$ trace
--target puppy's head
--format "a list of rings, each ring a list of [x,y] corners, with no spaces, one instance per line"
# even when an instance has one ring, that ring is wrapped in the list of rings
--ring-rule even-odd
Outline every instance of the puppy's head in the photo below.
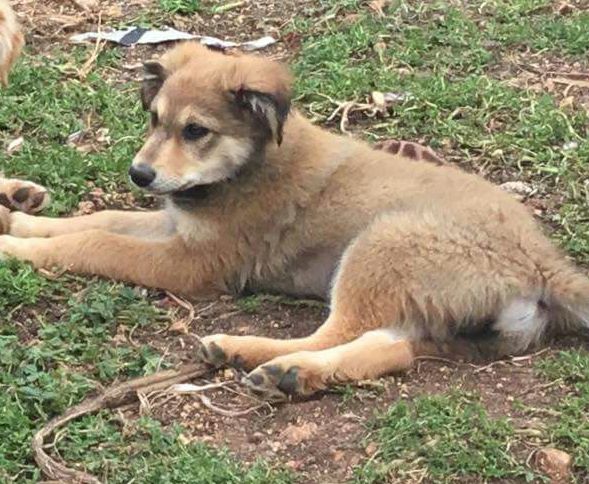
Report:
[[[290,75],[282,65],[267,59],[248,55],[232,56],[213,51],[195,43],[184,43],[171,50],[159,60],[145,62],[145,77],[142,87],[142,100],[144,108],[150,112],[151,118],[148,136],[143,147],[136,156],[130,169],[130,176],[134,183],[155,193],[180,196],[198,193],[200,187],[207,187],[234,177],[247,163],[260,156],[268,143],[281,143],[283,128],[290,106]]]

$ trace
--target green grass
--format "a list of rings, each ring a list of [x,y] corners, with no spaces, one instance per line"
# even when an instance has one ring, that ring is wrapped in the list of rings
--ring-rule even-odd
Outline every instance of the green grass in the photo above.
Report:
[[[162,11],[172,14],[188,15],[199,12],[202,7],[202,2],[199,0],[159,0],[159,5]]]
[[[147,328],[154,332],[163,321],[169,324],[169,317],[133,288],[121,284],[72,276],[63,276],[56,281],[47,279],[26,264],[11,261],[0,264],[0,425],[0,482],[35,482],[41,478],[32,458],[30,447],[32,435],[40,425],[82,399],[90,392],[115,381],[151,373],[167,364],[163,357],[148,346],[114,341],[116,334],[128,335],[136,329]],[[27,177],[51,187],[55,200],[52,213],[70,212],[90,189],[88,181],[109,191],[126,187],[126,169],[141,141],[145,117],[140,108],[136,86],[110,80],[108,74],[121,62],[116,50],[107,50],[99,56],[96,67],[84,81],[78,79],[77,72],[89,54],[88,48],[75,47],[72,52],[56,51],[49,57],[28,56],[18,65],[11,78],[11,87],[3,93],[0,105],[0,145],[18,136],[26,138],[22,150],[0,159],[0,169],[9,175]],[[155,422],[138,422],[136,432],[130,437],[105,416],[92,416],[74,424],[64,437],[62,453],[112,482],[129,482],[141,473],[143,482],[192,482],[200,475],[203,482],[286,482],[288,477],[261,464],[250,467],[240,465],[225,454],[197,444],[182,444],[178,439],[178,430],[160,429]],[[68,135],[81,129],[94,132],[100,128],[108,129],[112,142],[90,153],[82,153],[65,144]]]
[[[68,431],[59,445],[61,454],[69,461],[84,463],[87,469],[110,483],[128,483],[135,479],[140,482],[157,484],[162,482],[226,484],[236,483],[267,484],[285,484],[291,482],[291,477],[286,473],[273,470],[261,461],[246,468],[239,465],[224,452],[215,452],[205,445],[197,443],[191,444],[183,443],[180,428],[163,429],[159,422],[146,418],[129,424],[124,433],[119,432],[120,424],[115,423],[111,417],[102,414],[95,416],[87,417],[69,426]]]
[[[549,423],[547,431],[551,441],[557,447],[571,452],[574,457],[574,463],[576,467],[584,472],[589,474],[589,422],[586,415],[589,410],[589,353],[584,350],[570,350],[561,352],[555,356],[541,361],[537,366],[540,374],[551,381],[562,379],[568,386],[571,392],[565,397],[560,399],[556,408],[559,415]]]
[[[551,220],[558,242],[581,262],[589,263],[589,212],[586,196],[589,115],[581,105],[561,109],[554,93],[518,88],[509,81],[520,72],[509,60],[515,58],[524,65],[531,56],[571,63],[584,59],[589,48],[589,12],[577,10],[566,16],[554,15],[552,0],[475,0],[459,4],[445,0],[426,2],[392,0],[385,9],[386,18],[377,17],[362,0],[324,0],[302,7],[288,28],[302,35],[302,45],[295,62],[297,105],[322,121],[337,107],[329,100],[363,100],[374,90],[404,93],[407,99],[392,108],[389,117],[363,120],[356,125],[357,135],[370,140],[386,137],[425,140],[452,160],[530,181],[563,198]],[[135,290],[125,285],[68,276],[52,282],[22,263],[10,262],[0,267],[0,481],[30,482],[41,479],[30,454],[30,437],[40,425],[103,384],[152,372],[167,362],[148,346],[112,341],[115,335],[142,328],[151,330],[169,318]],[[105,48],[85,79],[78,75],[92,48],[64,45],[46,57],[29,52],[12,74],[10,87],[2,92],[0,106],[0,146],[21,135],[26,140],[20,150],[8,156],[0,149],[0,169],[9,175],[25,177],[51,187],[55,201],[49,213],[70,213],[94,185],[109,190],[128,190],[126,170],[142,140],[146,117],[138,103],[137,86],[117,80],[123,59],[122,50]],[[380,482],[421,472],[435,482],[533,478],[530,470],[511,449],[520,443],[509,420],[490,417],[479,398],[455,393],[398,402],[372,422],[369,438],[380,445],[370,463],[360,465],[355,479],[360,482]],[[246,467],[225,453],[183,440],[181,428],[164,428],[148,418],[122,424],[106,413],[75,421],[57,441],[57,449],[65,460],[78,463],[107,482],[194,482],[196,475],[200,482],[287,482],[290,477],[261,463]],[[540,363],[538,371],[550,381],[562,378],[570,392],[552,409],[559,414],[547,423],[544,439],[574,454],[576,469],[583,475],[589,468],[589,430],[586,417],[589,406],[589,359],[584,351],[569,351]],[[160,26],[175,15],[224,15],[229,1],[158,0],[153,8],[140,12],[138,19],[121,19],[116,22]],[[111,143],[98,143],[95,150],[84,154],[65,142],[70,134],[84,129],[92,140],[98,129],[107,129]],[[245,313],[261,313],[267,305],[308,304],[275,297],[251,296],[236,302]],[[341,388],[343,402],[353,399],[353,388]],[[563,145],[575,142],[578,148],[565,152]]]
[[[324,309],[326,306],[323,301],[308,299],[296,299],[281,295],[255,294],[236,299],[236,305],[244,312],[250,314],[260,313],[264,309],[264,305],[270,305],[274,307],[286,306],[297,307],[305,307],[319,309]]]
[[[22,264],[14,260],[10,260],[0,265],[0,313],[9,315],[5,320],[10,320],[10,312],[20,307],[35,304],[48,286],[47,280],[38,274],[31,266]]]
[[[433,482],[447,482],[457,479],[467,482],[475,477],[486,480],[500,478],[530,478],[534,475],[525,465],[514,458],[509,450],[510,444],[514,437],[513,428],[507,420],[490,418],[481,404],[470,395],[456,393],[450,395],[417,397],[411,402],[400,402],[391,406],[388,411],[373,422],[374,429],[371,435],[378,444],[378,450],[373,460],[361,468],[356,476],[359,483],[387,482],[409,476],[408,471],[415,472],[419,470]]]
[[[106,77],[111,69],[119,64],[120,56],[116,50],[106,50],[97,59],[98,68],[92,71],[84,81],[77,78],[76,69],[82,65],[89,53],[88,48],[74,47],[73,52],[55,51],[52,56],[28,58],[26,62],[21,62],[12,74],[10,88],[2,94],[0,106],[0,145],[20,135],[25,139],[22,149],[10,155],[3,163],[0,159],[0,168],[8,175],[23,176],[51,187],[55,200],[50,211],[54,213],[70,212],[90,189],[88,182],[111,190],[126,185],[126,169],[141,142],[145,118],[137,99],[136,86],[117,84]],[[66,143],[69,134],[86,129],[92,138],[100,128],[108,129],[111,144],[88,154],[82,153]]]
[[[5,437],[0,444],[0,479],[18,475],[23,479],[35,477],[30,454],[30,434],[38,424],[65,410],[69,406],[76,403],[99,383],[107,383],[113,379],[130,377],[153,372],[160,362],[160,356],[146,346],[116,345],[111,340],[120,325],[130,329],[136,326],[155,325],[164,316],[130,288],[102,281],[84,283],[85,288],[73,293],[75,281],[49,283],[38,276],[29,274],[30,283],[20,291],[4,290],[9,284],[1,284],[0,303],[11,317],[0,322],[0,390],[0,430]],[[26,266],[14,263],[0,270],[0,278],[10,277],[9,271],[19,277],[31,270]],[[42,298],[46,305],[52,302],[56,305],[49,311],[39,307],[34,311],[19,310]]]
[[[389,117],[362,126],[362,135],[370,139],[385,137],[425,140],[435,148],[444,149],[446,156],[475,165],[484,164],[492,171],[519,174],[565,195],[558,212],[551,220],[560,228],[555,235],[565,248],[585,263],[589,262],[589,215],[583,182],[587,175],[589,115],[583,107],[560,108],[558,99],[549,93],[517,88],[495,75],[508,52],[529,49],[574,60],[589,50],[588,15],[581,11],[561,18],[552,14],[547,2],[533,1],[507,2],[472,2],[467,10],[461,10],[442,0],[411,6],[404,2],[392,2],[385,19],[364,12],[355,23],[344,23],[336,19],[324,23],[319,31],[308,22],[295,23],[293,27],[306,35],[294,68],[298,80],[296,88],[298,99],[316,115],[327,117],[336,106],[330,101],[364,100],[373,90],[406,94],[406,100],[393,108]],[[562,146],[576,142],[577,148],[566,151]]]

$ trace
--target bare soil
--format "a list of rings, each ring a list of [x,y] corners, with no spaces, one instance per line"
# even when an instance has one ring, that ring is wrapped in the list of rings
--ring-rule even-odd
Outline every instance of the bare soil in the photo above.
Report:
[[[524,441],[529,443],[514,451],[525,460],[539,443],[532,429],[543,423],[517,410],[516,399],[536,408],[551,408],[567,391],[557,383],[548,385],[534,374],[532,367],[536,356],[524,360],[500,362],[486,366],[475,366],[463,362],[422,361],[407,374],[364,383],[353,389],[338,389],[318,395],[310,400],[273,406],[267,405],[242,416],[225,416],[207,407],[194,395],[171,396],[151,402],[150,407],[129,409],[124,413],[127,419],[137,418],[141,409],[166,424],[176,423],[184,427],[184,438],[224,446],[247,463],[262,458],[295,471],[302,482],[341,482],[352,477],[354,468],[376,451],[365,425],[374,414],[400,399],[411,399],[417,395],[439,393],[452,389],[475,391],[480,394],[486,407],[494,416],[511,418],[518,429],[530,435]],[[315,302],[295,305],[273,300],[265,301],[251,313],[233,299],[226,298],[218,301],[194,302],[195,318],[187,323],[187,335],[175,328],[156,333],[145,331],[117,336],[128,341],[147,344],[161,351],[171,361],[189,361],[193,357],[196,341],[194,336],[222,332],[287,338],[307,335],[320,325],[327,315],[327,307]],[[95,30],[102,26],[129,24],[156,3],[145,0],[120,1],[112,0],[97,2],[99,6],[86,11],[76,6],[74,1],[52,0],[19,0],[14,3],[28,32],[28,47],[33,51],[48,54],[58,44],[68,49],[68,38],[75,33]],[[266,52],[278,57],[289,57],[295,54],[301,40],[287,32],[294,15],[312,17],[316,2],[309,0],[275,1],[246,2],[243,7],[217,15],[172,16],[162,17],[161,23],[192,32],[237,41],[272,35],[284,41]],[[504,62],[496,75],[527,85],[533,83],[544,89],[549,79],[547,72],[569,70],[573,79],[575,70],[586,71],[586,66],[545,65],[546,60],[531,62]],[[125,59],[119,72],[113,74],[113,82],[124,81],[138,77],[137,63],[167,48],[161,45],[155,48],[143,46],[125,49]],[[236,387],[222,388],[206,394],[216,406],[237,411],[261,405]],[[541,187],[540,192],[526,202],[542,218],[558,205],[557,194],[546,193]],[[210,374],[210,382],[232,381],[240,376],[232,369]],[[35,328],[22,327],[22,340],[35,339]],[[493,172],[490,177],[500,182],[511,180],[511,174]],[[176,305],[170,299],[159,299],[159,304]],[[557,90],[567,86],[555,83],[547,85]],[[575,340],[561,343],[585,344]],[[557,351],[559,345],[543,354]],[[113,205],[128,205],[114,201]]]
[[[511,451],[524,462],[541,444],[537,431],[551,415],[541,413],[542,408],[558,408],[558,400],[566,394],[567,388],[558,382],[547,382],[537,377],[533,369],[534,361],[562,349],[580,345],[589,348],[588,342],[570,338],[529,357],[476,365],[458,361],[419,361],[415,368],[403,375],[394,375],[361,384],[350,389],[338,388],[320,394],[309,400],[266,406],[242,416],[225,416],[207,407],[195,395],[178,395],[154,400],[149,409],[150,415],[167,424],[180,423],[184,429],[183,436],[187,441],[200,441],[226,447],[245,462],[253,462],[260,458],[295,471],[301,482],[343,482],[353,477],[354,467],[369,458],[377,450],[366,426],[370,419],[400,399],[411,399],[420,395],[438,394],[453,390],[475,392],[492,417],[510,419],[517,431],[526,437]],[[262,303],[253,314],[243,311],[237,301],[227,297],[220,301],[206,301],[195,303],[195,318],[188,328],[188,334],[178,335],[171,331],[165,331],[157,335],[146,333],[133,335],[137,341],[148,343],[179,361],[190,361],[195,350],[196,336],[220,332],[257,335],[285,338],[305,336],[318,327],[327,316],[327,309],[314,302],[294,306],[270,300]],[[215,406],[238,411],[258,406],[262,403],[240,391],[238,386],[223,388],[206,393]],[[222,370],[211,373],[210,378],[197,384],[239,380],[238,370]],[[532,416],[521,411],[519,404],[541,410]],[[131,409],[126,416],[131,419],[137,417],[137,409]]]

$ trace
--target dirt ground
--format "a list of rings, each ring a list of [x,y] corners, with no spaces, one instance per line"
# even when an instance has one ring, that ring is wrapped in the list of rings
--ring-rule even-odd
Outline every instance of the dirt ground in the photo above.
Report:
[[[555,407],[568,390],[558,382],[547,383],[535,376],[532,367],[537,356],[531,355],[523,358],[476,366],[465,362],[435,361],[420,361],[416,368],[402,376],[392,376],[351,388],[339,388],[295,404],[266,405],[243,393],[237,382],[206,394],[214,405],[236,415],[227,416],[206,406],[194,395],[167,396],[150,401],[138,408],[127,409],[124,414],[125,419],[135,419],[139,413],[148,414],[166,424],[179,423],[184,427],[183,437],[188,442],[196,440],[226,447],[246,463],[262,458],[296,471],[302,482],[341,482],[353,477],[353,468],[374,454],[375,445],[367,434],[366,422],[377,412],[398,400],[453,389],[477,392],[492,415],[512,418],[516,428],[526,436],[514,452],[525,460],[540,443],[534,429],[543,423],[513,409],[514,398],[534,408]],[[314,330],[326,317],[328,308],[317,302],[294,303],[272,298],[263,299],[253,309],[230,297],[217,301],[193,302],[184,307],[169,298],[159,297],[157,303],[178,308],[178,315],[184,318],[193,310],[193,318],[178,326],[156,334],[144,330],[116,335],[124,342],[146,343],[168,356],[171,361],[190,361],[194,352],[195,336],[219,332],[271,336],[282,338],[304,336]],[[43,1],[21,0],[14,2],[25,15],[21,18],[30,34],[29,48],[37,52],[48,52],[57,43],[66,43],[69,35],[139,18],[153,2],[142,0],[100,2],[100,7],[81,8],[84,2],[56,0]],[[248,40],[266,35],[279,36],[295,15],[305,19],[314,3],[310,0],[276,1],[248,2],[241,8],[218,15],[170,16],[166,23],[179,29],[212,34],[208,26],[214,21],[214,36],[230,40]],[[112,73],[115,82],[138,78],[138,62],[165,47],[126,48],[122,71]],[[281,59],[294,56],[301,42],[293,34],[266,52]],[[558,203],[558,194],[548,195],[541,191],[527,202],[541,216]],[[211,374],[208,380],[196,384],[237,380],[239,376],[234,370],[227,370]],[[586,342],[572,340],[561,342],[543,352],[544,356],[569,345],[589,347]],[[519,74],[518,83],[538,82],[539,76],[526,77]],[[508,181],[499,174],[497,181]]]
[[[188,395],[170,396],[157,400],[146,411],[165,424],[180,423],[185,429],[184,436],[188,442],[196,440],[226,447],[245,462],[253,462],[260,458],[294,470],[301,482],[344,482],[353,477],[354,467],[374,454],[376,447],[367,431],[366,424],[374,415],[400,399],[411,399],[419,395],[443,393],[447,391],[474,391],[482,397],[481,402],[493,418],[509,417],[520,434],[527,436],[511,451],[524,462],[541,443],[536,430],[543,425],[543,420],[514,410],[513,402],[517,400],[530,408],[558,408],[558,400],[567,394],[567,387],[559,382],[546,382],[535,375],[532,366],[537,358],[555,353],[561,348],[580,347],[589,348],[589,342],[570,339],[560,341],[536,354],[508,360],[476,365],[466,362],[437,360],[419,361],[415,368],[402,376],[392,376],[365,382],[352,388],[339,388],[318,395],[310,400],[267,406],[240,391],[239,385],[224,387],[207,394],[216,406],[236,412],[262,407],[245,415],[224,416],[202,404],[198,398]],[[219,332],[270,336],[282,338],[304,336],[321,324],[328,311],[316,303],[293,306],[270,299],[257,307],[254,315],[243,310],[230,297],[220,302],[203,302],[195,305],[195,317],[186,335],[161,334],[155,338],[150,334],[135,334],[136,341],[146,340],[181,361],[190,361],[195,345],[194,336]],[[231,369],[211,374],[210,378],[195,384],[239,380],[239,375]],[[135,418],[137,409],[128,411],[128,418]]]

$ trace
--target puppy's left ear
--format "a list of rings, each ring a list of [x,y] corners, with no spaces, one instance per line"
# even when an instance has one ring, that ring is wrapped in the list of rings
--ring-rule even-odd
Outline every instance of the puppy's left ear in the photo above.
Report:
[[[144,62],[144,75],[141,88],[141,98],[143,109],[148,110],[153,100],[162,86],[167,76],[164,66],[159,62],[155,60],[149,60]]]
[[[234,91],[235,100],[239,107],[248,111],[252,114],[254,118],[264,126],[279,146],[282,142],[283,136],[283,128],[290,109],[290,99],[287,93],[276,93],[272,94],[247,88],[243,86]]]

